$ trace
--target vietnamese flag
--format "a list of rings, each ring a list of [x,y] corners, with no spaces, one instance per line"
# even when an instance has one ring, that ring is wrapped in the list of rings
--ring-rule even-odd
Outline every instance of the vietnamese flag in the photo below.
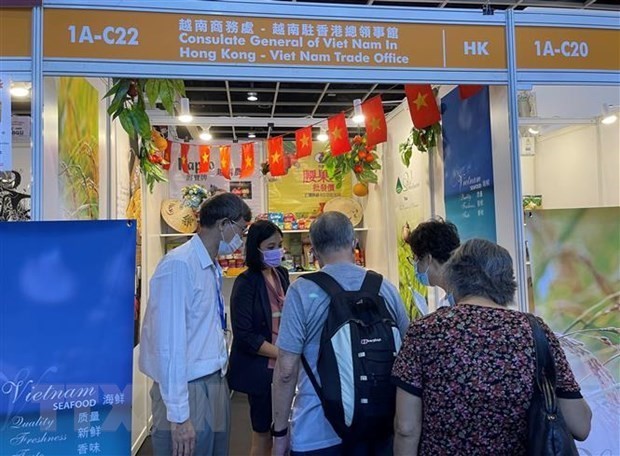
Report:
[[[171,157],[172,145],[172,141],[168,141],[166,149],[164,151],[163,162],[162,167],[165,171],[170,169]]]
[[[383,108],[381,96],[379,95],[364,102],[361,107],[364,115],[367,138],[367,148],[383,142],[387,142],[387,126]]]
[[[328,119],[328,133],[331,150],[331,154],[335,156],[343,154],[351,150],[351,145],[349,141],[348,128],[347,130],[346,119],[344,113],[340,113],[340,114],[333,116]]]
[[[189,174],[188,158],[188,154],[190,146],[189,144],[183,143],[181,145],[180,158],[181,156],[181,168],[184,173]]]
[[[471,97],[481,91],[484,87],[483,85],[459,85],[458,88],[459,92],[459,96],[461,100],[464,100]]]
[[[286,170],[284,160],[283,137],[281,136],[268,139],[267,143],[268,147],[268,158],[270,174],[273,176],[281,176],[286,174]]]
[[[242,144],[241,171],[240,178],[246,178],[252,176],[254,172],[254,143],[246,143]]]
[[[430,126],[440,121],[441,117],[440,112],[438,107],[430,84],[423,85],[405,84],[405,91],[408,102],[411,117],[415,128],[422,129]]]
[[[199,145],[199,167],[198,174],[203,174],[208,173],[210,166],[210,146],[206,145]]]
[[[223,177],[229,180],[231,179],[230,171],[231,161],[231,156],[230,152],[231,146],[229,145],[223,145],[219,147],[220,157],[220,163],[221,173]]]
[[[296,130],[295,134],[296,144],[296,155],[297,159],[304,158],[302,157],[310,156],[312,152],[312,126],[307,127]]]

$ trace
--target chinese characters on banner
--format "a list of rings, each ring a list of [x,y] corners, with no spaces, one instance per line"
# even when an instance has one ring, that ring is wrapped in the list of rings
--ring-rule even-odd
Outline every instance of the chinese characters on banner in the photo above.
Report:
[[[465,100],[461,99],[457,88],[442,98],[443,113],[442,122],[442,130],[444,161],[444,195],[447,219],[457,225],[462,241],[476,237],[496,242],[496,236],[492,144],[490,120],[489,90],[487,86],[483,90]]]
[[[0,346],[0,427],[0,455],[94,455],[131,454],[131,432],[132,374],[136,237],[136,225],[123,220],[110,221],[32,222],[0,223],[0,250],[2,257],[11,260],[0,262],[0,287],[3,295],[0,301],[0,332],[2,339]],[[33,321],[41,322],[34,330]]]
[[[289,170],[287,175],[274,179],[270,179],[268,184],[269,200],[269,212],[281,212],[286,213],[291,212],[291,208],[295,208],[295,212],[299,217],[303,217],[318,214],[323,204],[333,198],[340,196],[351,196],[351,179],[349,175],[345,180],[341,189],[336,189],[334,183],[329,180],[324,166],[317,161],[317,156],[324,147],[324,143],[313,143],[314,149],[312,155],[299,160],[299,166],[292,166]],[[286,152],[295,150],[295,142],[284,142]]]
[[[45,57],[120,60],[134,60],[137,54],[142,61],[174,62],[204,64],[355,67],[372,68],[480,68],[506,69],[504,27],[491,25],[483,27],[464,25],[317,20],[302,18],[226,17],[187,14],[107,11],[103,16],[100,12],[80,11],[78,16],[73,10],[46,10],[44,20]],[[121,46],[109,31],[110,24],[123,31],[125,38]]]

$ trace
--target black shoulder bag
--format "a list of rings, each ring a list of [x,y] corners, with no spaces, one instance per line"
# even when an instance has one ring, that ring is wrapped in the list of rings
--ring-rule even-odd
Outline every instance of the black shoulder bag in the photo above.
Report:
[[[535,381],[533,387],[534,391],[528,413],[527,420],[528,424],[527,435],[527,456],[579,456],[573,438],[558,407],[555,390],[556,384],[556,375],[554,362],[546,335],[544,331],[534,315],[527,314],[532,331],[535,344],[536,360],[536,366]]]

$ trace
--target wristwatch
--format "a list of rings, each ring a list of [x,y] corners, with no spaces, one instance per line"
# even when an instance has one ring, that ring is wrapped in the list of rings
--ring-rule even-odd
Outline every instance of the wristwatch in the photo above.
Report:
[[[287,435],[288,433],[288,427],[287,427],[282,430],[276,431],[274,425],[274,423],[271,424],[270,432],[272,437],[283,437]]]

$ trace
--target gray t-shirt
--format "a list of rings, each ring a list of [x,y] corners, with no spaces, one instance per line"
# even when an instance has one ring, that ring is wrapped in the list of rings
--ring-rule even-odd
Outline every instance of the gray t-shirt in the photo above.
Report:
[[[316,367],[320,342],[320,336],[328,314],[329,298],[323,290],[313,282],[301,278],[292,283],[287,291],[276,346],[291,353],[304,354],[313,371],[317,375]],[[294,401],[291,425],[292,451],[310,451],[325,448],[339,444],[341,441],[325,417],[321,404],[309,379],[301,367],[297,385],[297,393]],[[366,270],[351,263],[328,264],[321,270],[335,278],[345,290],[360,290]],[[388,309],[393,316],[399,328],[402,337],[404,338],[409,322],[403,303],[397,290],[390,282],[384,279],[379,294],[385,299]]]

